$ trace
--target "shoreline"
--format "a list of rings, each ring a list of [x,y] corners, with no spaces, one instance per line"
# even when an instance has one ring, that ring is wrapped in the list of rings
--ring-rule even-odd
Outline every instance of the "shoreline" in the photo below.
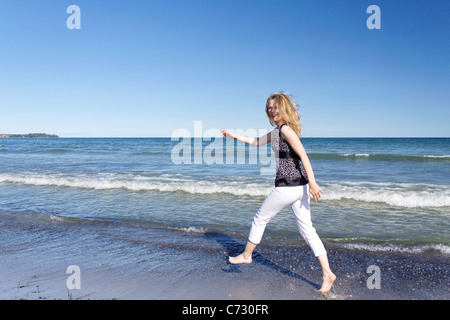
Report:
[[[233,265],[227,262],[227,256],[239,254],[245,243],[245,237],[215,232],[195,234],[174,230],[151,229],[110,224],[106,225],[74,224],[51,221],[35,221],[3,217],[0,221],[0,238],[2,257],[0,264],[0,300],[77,300],[247,300],[411,300],[415,299],[434,300],[450,300],[449,279],[450,260],[446,257],[397,252],[373,252],[357,249],[347,249],[325,242],[332,270],[338,277],[330,293],[320,294],[316,292],[321,283],[320,266],[308,247],[301,242],[295,246],[282,246],[267,241],[259,246],[253,256],[253,263],[249,265]],[[71,274],[66,272],[69,265],[80,266],[81,289],[67,289],[67,281]],[[370,273],[367,268],[374,265],[380,268],[380,289],[369,289],[367,283]]]

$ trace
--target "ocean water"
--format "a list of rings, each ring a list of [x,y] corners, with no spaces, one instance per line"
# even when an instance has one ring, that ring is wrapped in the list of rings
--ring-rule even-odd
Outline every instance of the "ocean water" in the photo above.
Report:
[[[31,221],[48,221],[56,223],[88,224],[100,229],[107,224],[115,224],[127,232],[134,230],[173,230],[194,234],[218,233],[246,237],[254,215],[274,185],[274,163],[269,145],[259,148],[220,138],[212,139],[130,138],[64,138],[22,139],[0,139],[0,216]],[[450,138],[303,138],[302,142],[310,158],[317,181],[325,192],[320,201],[311,205],[313,223],[324,243],[351,249],[435,254],[446,256],[450,254]],[[276,243],[295,243],[303,241],[299,236],[290,208],[285,208],[267,226],[264,241]]]

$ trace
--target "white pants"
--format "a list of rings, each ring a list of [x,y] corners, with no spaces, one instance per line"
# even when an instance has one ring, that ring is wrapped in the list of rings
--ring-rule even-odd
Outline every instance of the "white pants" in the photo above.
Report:
[[[259,209],[254,218],[248,240],[255,244],[259,244],[262,238],[267,223],[279,212],[290,204],[295,217],[298,229],[300,233],[312,250],[316,257],[326,254],[326,250],[315,229],[312,225],[310,210],[310,201],[308,196],[309,184],[305,185],[292,187],[275,187],[267,197]]]

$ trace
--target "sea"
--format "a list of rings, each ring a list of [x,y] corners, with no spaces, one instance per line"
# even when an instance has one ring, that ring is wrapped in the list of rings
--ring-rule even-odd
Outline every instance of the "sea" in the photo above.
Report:
[[[0,220],[3,227],[26,223],[76,226],[105,233],[112,224],[115,232],[138,235],[134,241],[144,240],[146,232],[153,234],[164,234],[164,242],[173,234],[187,234],[200,236],[221,235],[240,240],[240,245],[244,245],[254,215],[274,186],[275,161],[269,145],[258,148],[225,138],[168,138],[0,138]],[[448,263],[450,255],[450,138],[301,138],[311,162],[316,180],[324,192],[318,203],[310,199],[313,224],[326,247],[373,252],[417,254],[423,256],[439,257]],[[297,229],[291,209],[287,207],[270,221],[262,242],[280,245],[305,245]],[[51,237],[59,237],[55,230]]]
[[[270,162],[270,146],[258,148],[237,142],[231,144],[221,138],[206,139],[188,138],[43,138],[39,139],[9,138],[0,140],[0,214],[58,221],[114,221],[149,228],[179,229],[194,232],[248,232],[253,216],[274,186],[275,162]],[[324,240],[339,243],[348,247],[366,247],[373,250],[404,250],[421,251],[431,249],[450,255],[450,138],[303,138],[302,141],[312,164],[316,180],[325,193],[317,203],[310,199],[314,226]],[[286,239],[299,238],[290,208],[286,208],[267,227],[268,236]]]

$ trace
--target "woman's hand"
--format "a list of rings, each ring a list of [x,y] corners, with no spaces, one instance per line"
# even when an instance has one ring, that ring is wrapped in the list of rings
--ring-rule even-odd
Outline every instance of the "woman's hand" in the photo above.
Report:
[[[312,196],[316,202],[319,201],[320,197],[320,193],[325,194],[316,182],[310,182],[309,195],[307,196],[311,197]]]
[[[228,130],[224,129],[226,130],[223,130],[221,131],[222,135],[222,137],[226,138],[230,138],[234,139],[235,137],[233,133]]]

